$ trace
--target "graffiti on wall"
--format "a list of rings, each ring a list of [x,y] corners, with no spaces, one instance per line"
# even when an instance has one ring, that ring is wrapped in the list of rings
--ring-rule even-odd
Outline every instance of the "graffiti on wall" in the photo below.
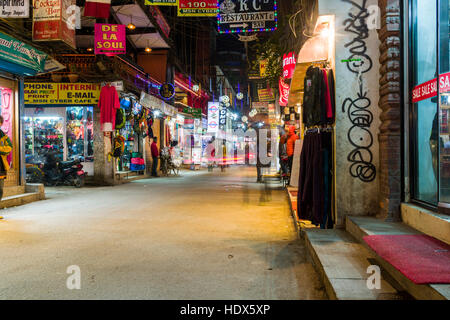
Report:
[[[357,97],[347,97],[344,101],[342,107],[342,112],[346,113],[351,125],[347,134],[348,140],[354,149],[348,155],[347,159],[351,164],[349,170],[351,176],[365,182],[371,182],[375,180],[376,176],[376,168],[373,162],[373,154],[371,150],[374,140],[371,129],[374,118],[373,113],[369,110],[372,104],[364,85],[364,74],[370,71],[373,66],[372,60],[367,53],[367,44],[366,42],[369,37],[369,29],[367,25],[367,20],[370,15],[367,6],[367,0],[356,1],[348,0],[341,0],[352,5],[352,9],[349,13],[349,18],[343,21],[345,31],[354,35],[351,41],[345,44],[345,48],[348,48],[350,55],[347,61],[347,67],[350,72],[357,74],[359,86]]]

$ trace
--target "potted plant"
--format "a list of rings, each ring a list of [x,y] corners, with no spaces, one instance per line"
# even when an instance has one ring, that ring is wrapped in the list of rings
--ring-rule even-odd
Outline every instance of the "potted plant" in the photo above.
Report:
[[[62,80],[62,75],[60,74],[52,73],[51,76],[52,81],[55,82],[61,82]]]
[[[70,73],[68,75],[69,80],[72,84],[73,83],[77,81],[78,81],[79,76],[77,72],[78,70],[76,65],[75,64],[71,64],[69,67]]]

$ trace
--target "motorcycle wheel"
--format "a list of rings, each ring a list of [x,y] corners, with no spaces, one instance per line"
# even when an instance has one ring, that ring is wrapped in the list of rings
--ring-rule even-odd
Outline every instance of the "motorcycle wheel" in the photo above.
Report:
[[[74,185],[76,188],[80,188],[84,186],[85,182],[85,180],[84,176],[79,176],[75,177],[74,181]]]

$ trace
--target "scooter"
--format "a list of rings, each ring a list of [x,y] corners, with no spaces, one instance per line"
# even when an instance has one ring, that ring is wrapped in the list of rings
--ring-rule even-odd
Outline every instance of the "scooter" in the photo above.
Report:
[[[68,185],[74,186],[78,188],[84,186],[86,173],[82,170],[83,166],[79,159],[68,161],[59,161],[55,152],[48,150],[44,156],[37,159],[30,159],[29,164],[31,164],[27,169],[27,182],[32,183],[43,183],[47,186]],[[44,157],[44,161],[40,160]]]

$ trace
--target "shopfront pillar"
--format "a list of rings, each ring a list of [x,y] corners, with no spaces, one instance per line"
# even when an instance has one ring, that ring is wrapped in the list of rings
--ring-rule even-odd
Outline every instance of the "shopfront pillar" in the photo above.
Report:
[[[379,107],[382,113],[380,117],[381,122],[379,138],[380,148],[380,210],[379,217],[391,221],[400,221],[401,189],[401,141],[402,137],[401,132],[401,100],[400,51],[400,5],[399,0],[381,0],[379,3],[381,11],[381,27],[379,31],[379,37],[381,42],[380,49],[380,96]]]
[[[99,185],[114,185],[114,157],[108,162],[108,155],[112,150],[112,141],[111,137],[105,136],[105,134],[102,130],[100,120],[100,108],[94,106],[94,113],[93,111],[94,121],[94,182]]]
[[[377,0],[319,0],[319,15],[333,15],[335,19],[335,54],[331,64],[335,66],[336,87],[335,166],[336,226],[343,227],[346,215],[375,216],[379,211],[379,148],[378,137],[380,122],[380,112],[378,107],[379,97],[379,44],[378,33],[379,9]]]

